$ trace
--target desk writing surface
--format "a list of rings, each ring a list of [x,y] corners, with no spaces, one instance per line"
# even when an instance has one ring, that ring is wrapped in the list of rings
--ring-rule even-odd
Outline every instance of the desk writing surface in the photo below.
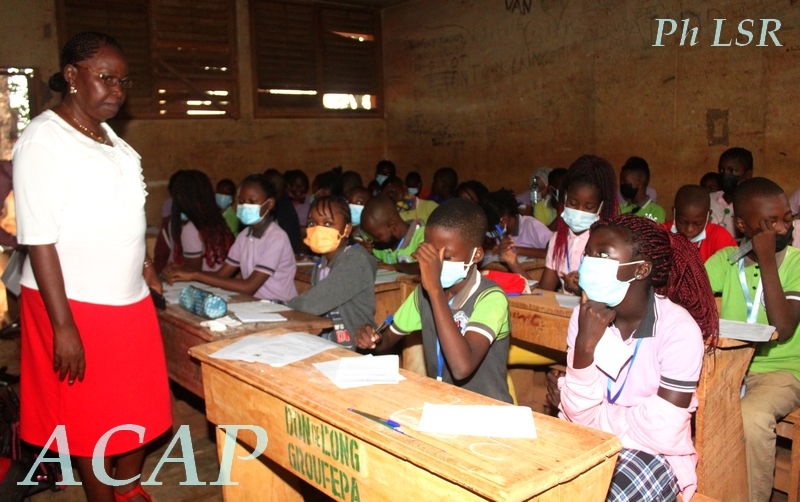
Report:
[[[270,416],[280,424],[271,424],[266,456],[289,469],[287,443],[298,443],[295,437],[287,433],[290,425],[284,417],[304,415],[335,428],[380,450],[362,459],[361,473],[370,473],[362,483],[367,490],[373,476],[393,465],[382,465],[376,460],[390,455],[395,463],[406,461],[418,469],[491,500],[527,500],[556,486],[571,482],[583,474],[601,465],[613,471],[613,463],[621,445],[614,435],[535,413],[538,439],[501,439],[429,435],[416,431],[424,401],[439,404],[504,404],[489,398],[403,370],[400,371],[407,379],[396,385],[384,385],[342,390],[338,388],[310,364],[356,354],[337,348],[280,368],[254,363],[213,359],[208,356],[232,341],[224,340],[192,348],[190,353],[203,363],[204,375],[215,375],[205,390],[209,421],[216,423],[252,423]],[[400,422],[404,435],[348,411],[349,407]],[[239,385],[249,390],[249,399],[236,398],[236,407],[226,402]],[[607,484],[587,499],[604,500],[607,488]],[[278,410],[258,409],[261,406],[282,408]]]

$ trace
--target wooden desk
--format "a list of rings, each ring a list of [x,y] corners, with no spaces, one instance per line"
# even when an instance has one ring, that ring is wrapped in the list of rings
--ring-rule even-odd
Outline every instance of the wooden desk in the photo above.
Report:
[[[545,259],[529,259],[520,263],[520,264],[524,270],[528,273],[529,277],[534,280],[540,280],[545,268]],[[492,262],[481,268],[481,270],[493,270],[505,272],[510,272],[509,268],[503,262],[495,261],[497,262]]]
[[[226,502],[258,500],[300,501],[298,477],[339,500],[487,500],[521,501],[536,497],[540,501],[604,501],[621,443],[615,436],[543,415],[535,415],[538,439],[500,439],[428,435],[416,431],[423,403],[500,404],[495,400],[403,370],[406,380],[394,386],[376,386],[341,390],[310,365],[315,362],[356,355],[338,348],[278,369],[266,365],[211,359],[207,356],[230,342],[226,340],[192,348],[190,353],[202,362],[207,415],[212,424],[254,424],[267,430],[268,446],[259,460],[243,461],[237,460],[255,447],[255,435],[242,430],[230,477],[240,485],[222,487]],[[347,411],[349,406],[400,422],[405,435]],[[220,456],[225,436],[218,428],[217,441]]]
[[[188,351],[191,347],[217,340],[235,338],[254,333],[277,328],[290,331],[302,331],[314,334],[333,326],[330,320],[302,312],[295,311],[281,312],[288,320],[280,323],[246,323],[236,327],[229,327],[225,332],[215,332],[200,325],[205,319],[189,312],[178,305],[168,304],[167,309],[158,313],[169,377],[196,395],[203,397],[203,385],[199,363],[189,358]],[[230,303],[252,301],[256,299],[246,295],[237,295],[232,298]]]
[[[755,349],[754,344],[720,337],[718,348],[713,355],[706,354],[697,393],[699,403],[696,415],[695,444],[699,459],[697,469],[699,493],[728,502],[748,501],[748,496],[743,427],[739,394],[742,382]],[[553,292],[535,290],[543,295],[508,297],[512,324],[512,338],[538,346],[565,352],[568,323],[573,310],[560,307]]]

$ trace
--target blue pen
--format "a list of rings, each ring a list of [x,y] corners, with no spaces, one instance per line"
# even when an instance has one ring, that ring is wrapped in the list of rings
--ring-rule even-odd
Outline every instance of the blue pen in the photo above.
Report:
[[[494,226],[498,233],[499,237],[497,240],[497,244],[499,245],[506,232],[502,230],[502,229],[498,223]],[[512,248],[511,248],[513,252],[516,252],[515,248],[512,245]]]
[[[376,334],[380,334],[381,333],[392,324],[393,320],[393,315],[389,315],[384,322],[375,332]]]
[[[390,428],[395,429],[401,426],[401,424],[395,421],[387,419],[383,419],[377,416],[352,408],[348,408],[349,411],[353,412],[383,425]]]

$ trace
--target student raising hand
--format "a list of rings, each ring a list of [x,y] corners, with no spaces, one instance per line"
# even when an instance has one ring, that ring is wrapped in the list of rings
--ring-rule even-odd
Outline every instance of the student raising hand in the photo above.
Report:
[[[423,242],[412,256],[419,262],[422,286],[427,291],[441,290],[443,287],[440,279],[444,258],[445,248],[437,250],[431,243]]]

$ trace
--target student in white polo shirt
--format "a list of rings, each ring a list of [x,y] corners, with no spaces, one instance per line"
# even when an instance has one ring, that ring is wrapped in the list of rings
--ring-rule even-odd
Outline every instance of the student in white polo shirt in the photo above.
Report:
[[[216,272],[191,271],[184,268],[173,269],[167,276],[168,282],[193,280],[228,290],[252,295],[261,299],[287,301],[297,296],[294,280],[296,269],[296,263],[288,236],[279,226],[270,213],[275,205],[275,188],[263,174],[253,174],[244,179],[240,186],[238,197],[237,215],[241,222],[249,227],[240,232],[229,252],[224,265]],[[232,277],[241,268],[242,278]]]

